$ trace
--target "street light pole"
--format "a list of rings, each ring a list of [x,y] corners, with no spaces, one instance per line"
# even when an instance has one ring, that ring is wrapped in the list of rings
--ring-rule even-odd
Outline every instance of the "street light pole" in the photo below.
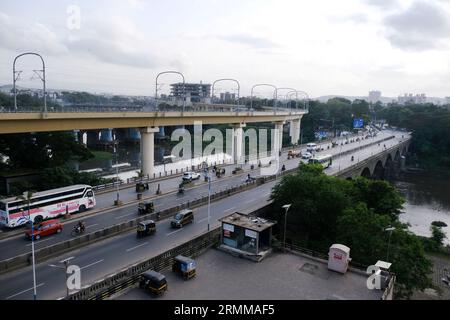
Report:
[[[394,227],[389,227],[384,230],[389,232],[389,238],[388,242],[387,255],[386,262],[389,262],[389,252],[390,246],[391,236],[393,232],[396,228]]]
[[[156,78],[155,93],[156,111],[159,111],[158,104],[158,79],[161,75],[166,74],[176,74],[181,76],[182,77],[183,85],[183,110],[182,108],[183,113],[184,113],[186,105],[186,88],[185,79],[184,75],[180,72],[174,71],[165,71],[158,74]]]
[[[45,64],[44,60],[40,54],[32,52],[28,52],[19,55],[15,57],[13,64],[13,85],[14,103],[15,111],[17,111],[17,99],[16,82],[18,79],[22,71],[17,71],[16,73],[15,65],[17,60],[21,57],[27,55],[33,55],[37,56],[41,59],[42,63],[42,70],[33,70],[36,75],[40,78],[43,83],[44,108],[44,113],[47,113],[46,92],[46,81]],[[38,72],[42,72],[42,76],[38,73]]]
[[[37,294],[36,279],[35,258],[35,254],[34,237],[35,239],[34,232],[34,224],[31,218],[30,212],[30,208],[31,194],[29,191],[26,199],[27,203],[27,210],[28,222],[31,223],[31,231],[32,251],[32,263],[33,283],[33,299],[37,301]],[[21,209],[22,213],[22,216],[25,217],[23,213],[23,209]],[[19,197],[23,199],[25,198],[21,197]]]
[[[250,104],[250,108],[253,109],[253,92],[255,87],[262,86],[268,86],[274,88],[274,108],[276,113],[277,103],[278,95],[278,91],[277,87],[271,84],[255,84],[251,89]]]
[[[209,233],[210,229],[210,215],[211,193],[211,176],[208,169],[207,173],[208,181],[208,215],[208,219],[207,230]]]
[[[283,237],[283,244],[284,252],[286,249],[286,233],[287,221],[287,217],[288,211],[291,206],[291,204],[287,204],[281,207],[285,209],[284,230]]]

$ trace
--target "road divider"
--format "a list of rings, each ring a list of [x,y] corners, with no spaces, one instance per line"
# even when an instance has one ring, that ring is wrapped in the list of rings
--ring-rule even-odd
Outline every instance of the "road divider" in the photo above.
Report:
[[[148,219],[152,219],[157,221],[165,219],[172,216],[177,212],[183,209],[190,208],[194,208],[208,204],[208,195],[204,197],[189,201],[173,207],[147,215],[143,216],[90,233],[52,245],[39,249],[35,251],[35,259],[37,263],[42,262],[56,256],[106,239],[135,229],[138,223]],[[239,185],[211,194],[211,203],[233,195],[256,187],[260,185],[277,179],[278,177],[295,172],[298,168],[293,168],[280,173],[276,175],[266,176],[258,178],[250,182]],[[0,261],[0,274],[12,271],[27,266],[31,264],[31,253],[26,253],[6,260]],[[377,141],[367,145],[365,147],[395,138],[393,135],[382,140]],[[355,150],[350,150],[340,155],[352,152]]]

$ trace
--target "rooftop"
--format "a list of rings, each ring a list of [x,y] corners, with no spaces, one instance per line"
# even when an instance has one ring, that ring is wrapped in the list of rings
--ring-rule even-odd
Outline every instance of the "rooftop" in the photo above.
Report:
[[[197,276],[191,280],[185,281],[170,270],[161,272],[166,276],[169,289],[160,299],[171,300],[257,300],[261,299],[270,300],[377,300],[381,299],[383,292],[379,290],[369,290],[366,285],[367,275],[349,270],[346,274],[341,274],[328,270],[326,263],[303,256],[286,253],[273,253],[260,263],[256,263],[245,259],[240,259],[218,250],[211,249],[196,259],[197,265]],[[123,300],[152,300],[152,296],[139,288],[134,288],[115,299]]]
[[[246,215],[238,212],[237,212],[218,220],[231,225],[238,226],[258,232],[261,232],[268,228],[269,228],[276,224],[276,222],[258,217]]]

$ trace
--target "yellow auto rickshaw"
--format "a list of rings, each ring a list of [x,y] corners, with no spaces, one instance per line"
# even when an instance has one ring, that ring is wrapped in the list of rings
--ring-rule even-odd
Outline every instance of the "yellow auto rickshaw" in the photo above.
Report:
[[[186,280],[193,278],[196,274],[196,264],[195,260],[192,259],[181,255],[177,255],[179,256],[175,257],[174,262],[172,267],[172,271],[177,273],[181,275],[185,281]]]
[[[166,277],[160,273],[159,273],[155,271],[151,270],[142,274],[141,281],[140,279],[139,286],[140,288],[148,291],[152,294],[156,296],[163,294],[167,289],[168,287],[166,279]]]

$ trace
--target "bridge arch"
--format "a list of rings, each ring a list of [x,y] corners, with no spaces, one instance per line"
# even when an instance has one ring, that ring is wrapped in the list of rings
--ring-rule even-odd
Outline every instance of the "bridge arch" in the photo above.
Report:
[[[396,154],[395,152],[394,160],[395,162],[400,161],[401,154],[400,153],[400,149],[397,149]]]
[[[384,178],[385,168],[381,160],[379,160],[376,164],[373,171],[372,177],[376,179],[382,179]]]
[[[371,177],[371,173],[369,168],[367,167],[366,167],[362,170],[361,175],[363,177],[369,178]]]

